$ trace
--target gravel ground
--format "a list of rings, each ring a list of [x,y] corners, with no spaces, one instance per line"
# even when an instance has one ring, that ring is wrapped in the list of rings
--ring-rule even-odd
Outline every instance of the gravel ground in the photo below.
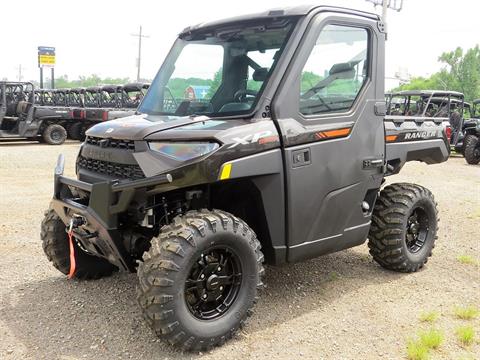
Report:
[[[387,180],[416,182],[431,189],[438,201],[441,219],[439,237],[433,256],[423,270],[414,274],[399,274],[383,270],[370,259],[366,245],[306,262],[267,269],[265,282],[267,286],[253,316],[244,330],[224,346],[204,354],[186,354],[175,351],[157,339],[143,322],[135,300],[136,274],[118,274],[110,278],[86,282],[69,281],[49,264],[42,252],[39,236],[39,225],[52,193],[53,169],[58,153],[66,154],[69,175],[73,175],[74,160],[80,145],[72,142],[58,147],[29,143],[0,142],[0,267],[0,359],[127,359],[131,358],[154,359],[202,358],[211,359],[281,358],[342,359],[401,359],[406,357],[406,341],[420,330],[431,326],[420,322],[419,315],[422,311],[437,310],[441,315],[433,326],[444,331],[445,339],[439,350],[432,353],[434,359],[480,358],[480,319],[460,320],[453,315],[454,307],[480,303],[480,166],[468,166],[462,157],[451,158],[447,163],[429,166],[417,163],[407,164],[401,174]],[[466,349],[459,346],[455,338],[455,328],[466,324],[474,325],[477,335],[477,342]],[[474,257],[476,264],[463,264],[456,259],[460,254]]]

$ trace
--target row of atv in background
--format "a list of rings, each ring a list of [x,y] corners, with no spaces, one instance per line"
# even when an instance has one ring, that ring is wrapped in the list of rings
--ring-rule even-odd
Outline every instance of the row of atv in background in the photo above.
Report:
[[[468,164],[480,164],[480,99],[475,100],[471,103],[465,102],[463,93],[451,91],[421,90],[412,90],[386,94],[387,116],[395,123],[401,123],[408,118],[414,118],[431,120],[434,122],[440,122],[447,118],[451,126],[446,129],[450,142],[451,148],[464,156]],[[428,138],[430,135],[427,131],[425,134],[417,133],[405,134],[405,137],[410,136],[424,137]]]
[[[35,89],[32,83],[24,82],[0,82],[0,138],[24,138],[41,141],[54,145],[62,144],[68,137],[75,140],[83,140],[86,130],[98,122],[105,121],[132,115],[136,110],[148,88],[150,84],[136,83],[121,85],[109,85],[84,88],[60,89]]]

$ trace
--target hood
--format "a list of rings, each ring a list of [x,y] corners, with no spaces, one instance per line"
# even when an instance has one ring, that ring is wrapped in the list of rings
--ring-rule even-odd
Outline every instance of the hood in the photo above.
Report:
[[[103,138],[109,138],[127,140],[143,140],[146,136],[151,135],[157,132],[205,121],[210,120],[210,118],[205,116],[188,117],[148,115],[146,114],[139,114],[100,123],[90,128],[86,133],[87,136],[91,136]]]

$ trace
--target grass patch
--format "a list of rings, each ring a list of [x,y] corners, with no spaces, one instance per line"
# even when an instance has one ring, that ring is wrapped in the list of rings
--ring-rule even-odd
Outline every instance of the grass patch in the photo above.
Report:
[[[330,272],[328,275],[328,280],[331,281],[335,281],[339,279],[340,277],[340,275],[336,272]]]
[[[443,333],[439,330],[433,329],[425,331],[421,331],[419,332],[416,340],[410,339],[407,344],[407,356],[409,360],[426,360],[430,358],[430,353],[431,349],[438,349],[442,343],[444,338]]]
[[[443,341],[444,337],[442,332],[438,330],[434,329],[432,329],[425,331],[421,331],[419,334],[419,339],[421,343],[422,344],[426,347],[430,349],[436,349],[440,346]]]
[[[407,358],[410,360],[427,360],[430,358],[429,353],[429,349],[421,343],[417,341],[410,340],[407,345]]]
[[[462,345],[467,346],[472,345],[475,339],[475,332],[472,326],[463,326],[457,328],[456,331],[457,338]]]
[[[475,210],[467,216],[467,218],[472,219],[480,218],[480,209],[477,209]]]
[[[472,305],[464,307],[456,307],[454,311],[456,316],[460,319],[466,320],[470,320],[475,318],[477,317],[479,313],[479,309],[476,307]]]
[[[419,318],[421,322],[433,323],[439,317],[439,313],[436,311],[430,311],[428,312],[423,312],[421,313]]]
[[[467,355],[463,356],[457,359],[460,360],[474,360],[476,359],[472,356],[474,355]]]
[[[480,208],[476,208],[475,210],[471,212],[469,216],[466,216],[471,219],[480,218]]]
[[[468,255],[460,255],[456,257],[458,258],[457,259],[460,263],[464,264],[473,265],[477,264],[477,262],[472,256]]]

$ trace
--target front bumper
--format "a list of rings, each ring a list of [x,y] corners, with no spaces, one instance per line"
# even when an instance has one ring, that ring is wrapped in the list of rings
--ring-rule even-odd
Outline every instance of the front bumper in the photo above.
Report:
[[[54,185],[54,192],[51,207],[67,226],[74,216],[82,217],[86,223],[80,228],[74,229],[74,236],[87,251],[102,257],[123,270],[134,271],[134,262],[129,255],[123,244],[121,234],[118,227],[118,215],[127,210],[137,190],[170,183],[172,182],[172,177],[169,173],[132,181],[126,181],[111,180],[93,183],[89,183],[63,176],[64,168],[64,156],[60,155],[55,168]]]

